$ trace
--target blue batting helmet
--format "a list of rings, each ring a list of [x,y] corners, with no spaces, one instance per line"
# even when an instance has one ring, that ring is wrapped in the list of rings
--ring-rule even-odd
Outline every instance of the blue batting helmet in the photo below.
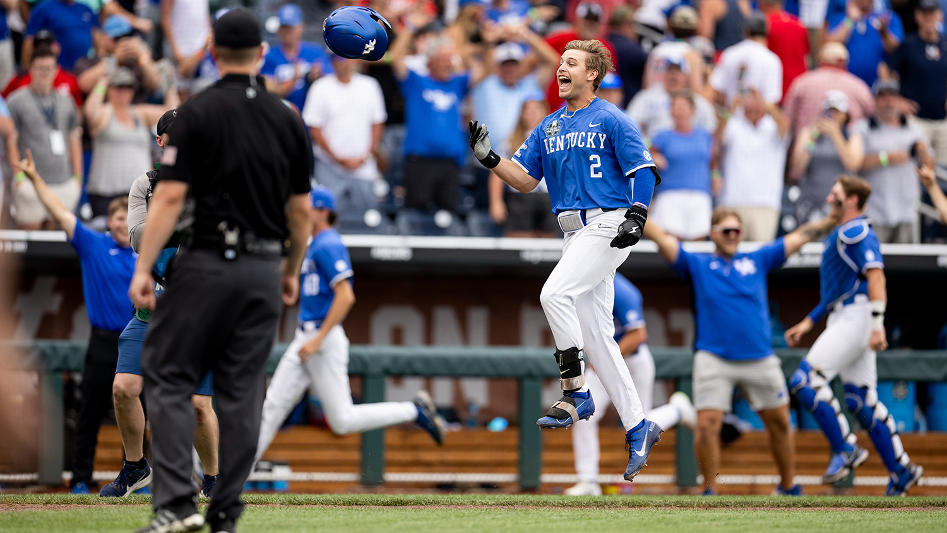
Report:
[[[373,61],[381,59],[386,52],[389,42],[388,36],[391,26],[386,19],[372,9],[366,7],[346,6],[335,10],[326,18],[323,28],[324,39],[329,48],[337,55],[351,59],[362,59]]]
[[[317,208],[323,208],[335,212],[336,210],[336,195],[330,190],[323,186],[316,186],[312,188],[310,195],[312,207]]]
[[[601,83],[599,88],[604,89],[619,89],[623,87],[622,79],[617,75],[609,71],[604,77]]]

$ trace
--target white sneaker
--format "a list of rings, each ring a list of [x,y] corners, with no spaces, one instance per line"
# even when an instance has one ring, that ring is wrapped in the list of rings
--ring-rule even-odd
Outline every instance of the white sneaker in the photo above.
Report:
[[[598,483],[592,483],[584,481],[580,481],[580,482],[564,491],[564,495],[575,496],[598,496],[602,495],[602,489]]]
[[[681,413],[681,424],[689,430],[694,431],[697,423],[697,411],[687,394],[677,391],[672,394],[669,399],[669,403],[679,409]]]

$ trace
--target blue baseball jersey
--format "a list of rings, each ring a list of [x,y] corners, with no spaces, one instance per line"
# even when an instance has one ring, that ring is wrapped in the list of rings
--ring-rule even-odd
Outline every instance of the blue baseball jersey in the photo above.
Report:
[[[299,109],[303,109],[309,87],[307,76],[315,65],[319,65],[323,74],[332,73],[333,69],[326,53],[322,47],[314,43],[308,42],[301,42],[298,54],[294,60],[289,60],[280,46],[274,46],[267,54],[260,73],[274,79],[279,83],[283,83],[295,77],[298,66],[299,77],[296,81],[291,92],[285,97]]]
[[[596,98],[589,106],[572,114],[565,107],[547,116],[514,154],[511,159],[537,181],[545,178],[553,212],[599,208],[628,208],[633,204],[634,174],[639,169],[655,166],[652,157],[635,125],[624,112],[605,100]],[[650,196],[643,203],[647,206]]]
[[[695,349],[707,351],[727,360],[750,360],[762,358],[773,354],[771,343],[771,330],[767,284],[767,273],[780,267],[786,259],[783,239],[779,239],[750,253],[737,253],[729,261],[715,253],[689,253],[680,247],[678,258],[673,266],[674,270],[686,280],[690,280],[694,293],[696,324]]]
[[[350,257],[347,248],[342,244],[340,235],[333,229],[327,229],[314,237],[308,247],[301,271],[301,292],[298,324],[312,321],[321,322],[327,314],[334,298],[333,287],[339,282],[353,276]]]
[[[52,31],[61,49],[58,61],[62,68],[67,71],[73,70],[75,63],[79,58],[86,57],[93,44],[92,37],[93,28],[99,28],[99,19],[88,6],[80,3],[71,3],[64,0],[44,0],[32,9],[24,36],[32,37],[39,31],[44,29]]]
[[[641,294],[637,287],[621,274],[616,273],[614,280],[614,297],[613,316],[615,324],[615,341],[619,340],[625,333],[645,326]]]
[[[138,256],[130,246],[124,247],[119,246],[110,234],[95,232],[77,220],[73,237],[70,243],[76,251],[80,259],[83,292],[91,327],[109,331],[118,332],[123,331],[129,320],[133,307],[128,295],[128,291]]]
[[[816,322],[821,319],[827,309],[838,303],[851,303],[856,295],[868,293],[868,286],[865,275],[870,268],[884,268],[879,239],[864,217],[858,217],[837,228],[824,241],[824,250],[820,267],[820,283],[821,301],[818,307],[809,316]]]

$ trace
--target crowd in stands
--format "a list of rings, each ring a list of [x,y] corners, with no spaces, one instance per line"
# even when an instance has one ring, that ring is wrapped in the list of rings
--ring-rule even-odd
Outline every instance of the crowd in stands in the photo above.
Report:
[[[574,39],[600,39],[611,52],[615,69],[604,81],[597,95],[625,110],[639,128],[662,175],[650,216],[671,233],[687,241],[707,238],[712,208],[727,205],[741,214],[749,240],[769,240],[824,214],[826,193],[839,174],[860,174],[875,188],[866,210],[883,242],[907,243],[938,240],[944,231],[919,213],[940,171],[947,170],[947,45],[942,0],[631,0],[368,0],[394,27],[385,59],[371,63],[332,56],[321,40],[322,20],[345,0],[261,0],[250,7],[263,19],[269,47],[261,71],[269,88],[300,113],[314,144],[313,181],[331,188],[339,197],[339,230],[350,233],[542,237],[560,236],[543,184],[527,196],[514,191],[474,161],[467,145],[467,120],[487,123],[496,152],[509,158],[541,119],[561,106],[555,74],[563,45]],[[84,219],[103,226],[110,200],[127,194],[132,181],[158,161],[154,130],[158,117],[216,81],[217,71],[209,50],[214,18],[230,6],[197,0],[0,0],[0,95],[0,133],[6,141],[0,202],[4,227],[54,229],[31,186],[15,165],[29,148],[39,171],[62,202]]]

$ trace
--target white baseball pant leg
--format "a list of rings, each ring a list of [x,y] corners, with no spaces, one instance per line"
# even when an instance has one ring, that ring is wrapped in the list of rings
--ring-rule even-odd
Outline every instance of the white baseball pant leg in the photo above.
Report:
[[[617,409],[626,431],[632,429],[645,418],[635,386],[615,340],[612,311],[614,303],[614,277],[617,267],[622,264],[630,252],[628,248],[620,249],[608,246],[624,219],[624,210],[615,210],[588,217],[586,226],[565,236],[562,257],[544,285],[540,299],[559,351],[575,347],[584,350],[589,362],[597,369],[605,389]]]
[[[311,385],[310,380],[298,355],[299,348],[317,332],[303,332],[297,329],[293,340],[280,360],[267,389],[263,407],[261,424],[255,462],[266,452],[280,426],[302,398],[305,392]]]
[[[612,404],[600,379],[593,369],[589,368],[586,372],[586,381],[596,406],[596,412],[588,419],[587,423],[578,423],[571,426],[575,468],[577,475],[582,482],[598,483],[600,456],[600,444],[598,432],[600,420]],[[647,413],[647,418],[666,430],[676,426],[680,422],[681,414],[677,408],[669,404],[652,409],[655,368],[653,357],[646,344],[642,344],[635,355],[625,358],[626,365],[637,389],[643,410]]]
[[[826,328],[817,339],[805,358],[815,370],[819,370],[828,384],[837,374],[843,382],[873,389],[877,386],[876,352],[870,349],[869,343],[871,332],[871,306],[866,297],[832,312],[828,318]]]

